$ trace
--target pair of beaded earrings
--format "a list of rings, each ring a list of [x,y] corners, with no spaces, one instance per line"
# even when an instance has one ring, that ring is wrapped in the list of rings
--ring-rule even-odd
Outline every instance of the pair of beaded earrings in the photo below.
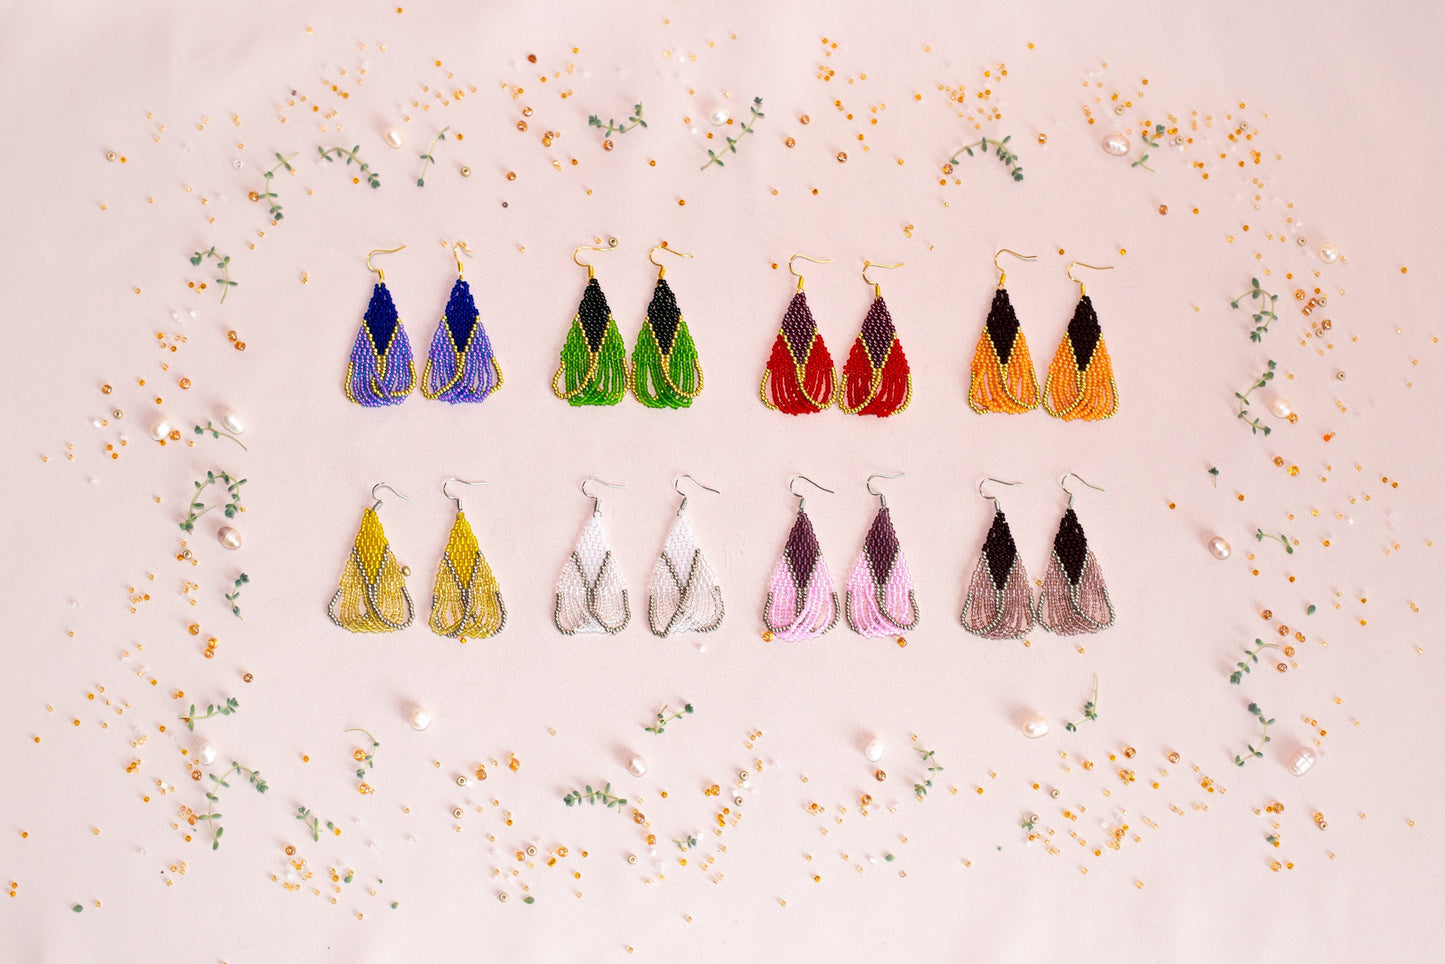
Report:
[[[899,479],[903,474],[873,473],[866,481],[867,491],[880,499],[879,509],[865,537],[846,584],[844,614],[852,631],[867,638],[890,637],[916,628],[919,618],[914,585],[884,496],[873,489],[873,478]],[[805,510],[805,499],[792,488],[799,478],[827,493],[834,492],[804,476],[793,476],[788,489],[799,501],[796,518],[772,577],[764,604],[763,621],[772,638],[794,641],[816,638],[833,629],[839,618],[838,596],[812,524]]]
[[[1098,320],[1083,283],[1071,275],[1075,267],[1112,271],[1112,266],[1100,267],[1072,261],[1065,273],[1080,287],[1080,300],[1048,370],[1041,403],[1049,415],[1066,420],[1097,420],[1111,417],[1117,412],[1118,401],[1111,363]],[[1027,261],[1037,258],[1002,248],[993,256],[1000,280],[972,361],[968,403],[975,412],[1022,413],[1040,406],[1040,392],[1028,346],[1005,286],[1006,274],[998,262],[998,255],[1006,253]]]
[[[650,630],[660,638],[686,632],[709,632],[719,627],[724,615],[724,605],[717,577],[698,546],[685,511],[688,499],[678,484],[685,478],[709,492],[719,492],[685,473],[674,480],[674,488],[681,497],[674,522],[666,538],[649,586],[648,621]],[[600,499],[586,491],[588,481],[612,488],[624,487],[588,476],[581,484],[583,495],[593,499],[592,515],[584,526],[557,583],[554,623],[562,634],[595,633],[617,634],[627,626],[631,613],[623,578],[614,560],[600,512]]]
[[[463,241],[452,246],[458,274],[444,312],[434,334],[422,379],[422,392],[427,398],[454,403],[481,403],[503,384],[502,372],[464,275],[460,252],[473,254]],[[393,253],[404,249],[406,245],[391,249],[374,249],[367,254],[366,265],[378,278],[350,355],[345,384],[346,396],[353,402],[369,408],[400,404],[417,384],[410,343],[381,270],[371,265],[371,257],[378,253]]]
[[[629,365],[626,348],[592,265],[577,260],[581,250],[609,251],[618,243],[614,237],[606,248],[584,244],[574,250],[574,262],[588,270],[587,285],[563,347],[558,368],[551,383],[554,395],[574,406],[615,406],[628,391],[649,408],[688,408],[703,389],[704,379],[695,344],[669,284],[664,280],[665,267],[654,259],[660,249],[686,259],[694,256],[671,250],[665,241],[652,248],[648,258],[659,269],[654,291]]]
[[[759,388],[760,401],[769,409],[793,415],[816,413],[836,402],[843,413],[887,417],[905,410],[912,399],[912,378],[908,363],[881,292],[881,285],[866,278],[870,267],[891,269],[904,264],[882,264],[864,260],[863,280],[874,287],[874,297],[843,369],[843,384],[840,396],[833,361],[818,330],[804,292],[804,278],[792,265],[799,258],[818,264],[832,262],[795,253],[788,261],[789,270],[797,279],[797,290],[784,315]]]
[[[982,492],[987,482],[1013,486],[1021,483],[985,478],[979,484],[980,495],[994,502],[995,514],[967,592],[961,618],[965,630],[990,639],[1015,639],[1023,637],[1036,624],[1059,635],[1093,633],[1113,626],[1115,614],[1101,570],[1073,508],[1075,495],[1064,485],[1070,475],[1099,492],[1104,490],[1069,472],[1058,483],[1070,497],[1055,537],[1050,559],[1037,600],[1032,597],[1027,574],[998,499]]]
[[[360,528],[341,576],[339,586],[327,609],[333,623],[352,632],[388,633],[409,627],[415,611],[405,581],[412,571],[397,560],[387,540],[376,510],[382,505],[376,490],[387,488],[405,501],[412,501],[384,481],[372,487],[373,505],[364,511]],[[456,517],[437,569],[428,626],[438,635],[455,638],[487,638],[502,632],[507,613],[497,581],[464,514],[460,497],[449,496],[448,484],[479,485],[487,483],[448,478],[442,485],[442,494],[456,503]]]

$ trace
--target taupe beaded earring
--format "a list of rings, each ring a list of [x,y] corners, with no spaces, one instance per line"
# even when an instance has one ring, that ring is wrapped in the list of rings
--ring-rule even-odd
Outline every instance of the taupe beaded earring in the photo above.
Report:
[[[984,493],[983,486],[989,482],[1012,486],[1021,483],[985,478],[979,482],[979,495],[994,502],[994,518],[983,545],[979,561],[972,576],[961,617],[964,628],[973,634],[993,639],[1015,639],[1023,637],[1034,625],[1032,598],[1026,571],[997,498]]]

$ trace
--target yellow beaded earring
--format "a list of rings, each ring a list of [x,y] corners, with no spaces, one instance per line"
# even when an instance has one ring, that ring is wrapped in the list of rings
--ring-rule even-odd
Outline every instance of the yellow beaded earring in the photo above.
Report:
[[[497,580],[481,551],[475,535],[462,509],[460,497],[451,497],[446,489],[449,484],[484,485],[488,483],[449,478],[442,485],[443,494],[456,503],[456,518],[436,574],[429,626],[438,635],[466,640],[470,637],[487,638],[499,633],[506,624],[506,610]]]
[[[385,487],[405,501],[411,501],[388,483],[382,482],[372,487],[373,505],[365,510],[354,544],[341,576],[339,587],[328,606],[328,615],[336,625],[353,632],[390,632],[406,628],[413,620],[413,603],[403,580],[410,575],[410,568],[400,564],[391,550],[376,512],[382,503],[376,491]]]

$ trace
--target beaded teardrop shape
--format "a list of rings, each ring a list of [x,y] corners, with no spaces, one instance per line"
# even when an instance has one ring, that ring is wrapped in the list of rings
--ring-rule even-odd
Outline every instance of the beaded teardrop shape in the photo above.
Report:
[[[415,385],[416,377],[411,347],[405,329],[401,324],[390,292],[383,281],[375,285],[367,310],[351,351],[344,388],[347,396],[352,402],[368,407],[377,407],[400,404]]]
[[[338,588],[328,607],[328,615],[335,624],[352,632],[384,633],[403,629],[410,625],[414,616],[412,600],[405,585],[402,567],[393,554],[374,508],[367,508],[364,513],[354,544],[343,571]]]
[[[1020,413],[1037,408],[1040,403],[1040,392],[1030,352],[1006,289],[1001,286],[996,289],[991,307],[978,341],[970,369],[969,405],[976,412]]]
[[[845,600],[845,613],[849,626],[860,635],[871,638],[887,637],[913,630],[918,624],[919,617],[913,581],[887,507],[882,506],[871,526],[848,579]]]
[[[468,283],[459,276],[452,289],[446,309],[435,331],[422,378],[422,391],[425,397],[453,403],[480,403],[502,386],[503,376],[488,335],[482,323]]]
[[[831,630],[837,623],[839,616],[838,594],[822,554],[810,519],[800,505],[786,544],[770,582],[763,615],[765,626],[780,640],[797,641],[815,638]]]
[[[843,397],[839,401],[839,407],[844,413],[885,417],[904,411],[912,400],[912,382],[910,368],[884,300],[880,295],[873,300],[843,369]]]
[[[599,282],[594,277],[589,279],[560,356],[560,363],[552,381],[553,394],[575,406],[608,406],[617,404],[626,392],[628,384],[628,365],[626,349]]]
[[[704,379],[695,344],[669,285],[659,276],[633,352],[631,374],[632,390],[639,401],[651,408],[687,408],[702,391]]]
[[[1083,294],[1047,373],[1042,406],[1051,416],[1066,420],[1098,420],[1111,417],[1118,411],[1118,398],[1111,362],[1096,314],[1089,297]]]
[[[976,635],[993,639],[1017,639],[1025,635],[1034,625],[1031,593],[1025,568],[1019,555],[1005,516],[1001,509],[996,508],[995,515],[970,583],[961,616],[963,627]]]
[[[760,399],[767,408],[792,415],[807,414],[820,411],[832,404],[837,382],[837,376],[832,359],[818,330],[804,292],[798,289],[785,313],[760,385]]]
[[[554,621],[559,631],[568,635],[580,633],[619,633],[631,619],[627,593],[617,567],[599,514],[594,513],[584,526],[569,560],[564,566],[557,585]]]
[[[432,607],[428,623],[433,632],[441,636],[484,639],[496,635],[506,626],[506,611],[497,579],[481,551],[475,535],[463,512],[458,511],[436,574]]]
[[[1039,625],[1059,635],[1072,635],[1096,632],[1114,625],[1115,615],[1101,569],[1072,507],[1066,509],[1060,523],[1034,612]]]
[[[685,512],[680,510],[668,534],[654,571],[649,591],[648,619],[651,632],[660,637],[686,632],[708,632],[720,627],[724,614],[723,598],[716,575],[697,543]]]

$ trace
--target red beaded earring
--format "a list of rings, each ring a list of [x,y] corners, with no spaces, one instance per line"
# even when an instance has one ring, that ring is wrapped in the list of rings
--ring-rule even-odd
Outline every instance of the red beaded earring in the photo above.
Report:
[[[848,414],[888,416],[904,411],[911,400],[912,384],[908,363],[881,292],[881,285],[867,278],[867,270],[871,267],[890,269],[902,267],[904,263],[882,264],[865,260],[862,275],[865,282],[873,285],[874,298],[843,369],[844,393],[838,403],[840,410]]]
[[[788,260],[789,270],[798,280],[797,290],[782,319],[772,352],[760,384],[760,399],[767,408],[793,415],[815,413],[831,405],[836,387],[836,375],[831,357],[818,330],[805,296],[803,276],[794,269],[793,262],[799,258],[816,263],[831,263],[831,259],[816,259],[796,253]]]

